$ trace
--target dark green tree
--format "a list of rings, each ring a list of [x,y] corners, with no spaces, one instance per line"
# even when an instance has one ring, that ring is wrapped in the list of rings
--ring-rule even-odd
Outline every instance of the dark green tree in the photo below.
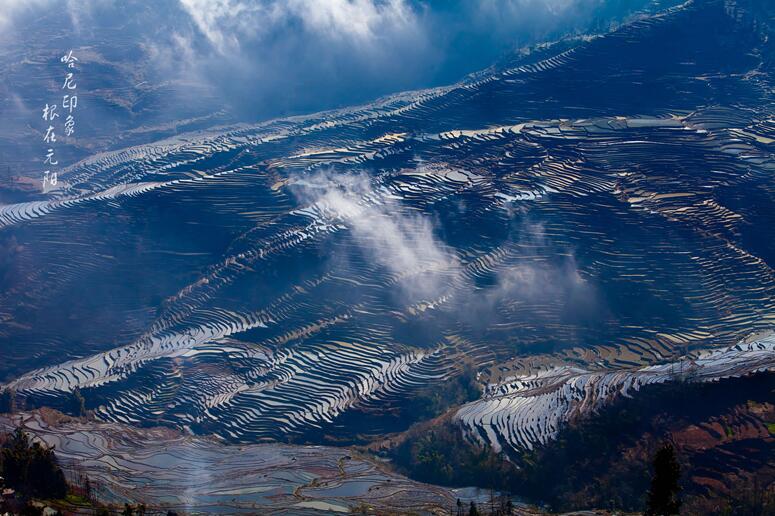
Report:
[[[13,389],[9,388],[4,388],[0,393],[0,413],[9,413],[14,412],[15,408],[15,393]]]
[[[37,442],[31,442],[30,437],[19,427],[11,436],[0,451],[0,462],[6,484],[24,495],[43,498],[63,498],[67,492],[67,485],[62,470],[60,469],[52,448],[46,447]]]
[[[30,504],[26,504],[21,508],[20,513],[19,511],[20,516],[43,516],[43,508],[41,507],[34,506]]]
[[[75,387],[73,391],[71,392],[70,409],[73,413],[79,417],[85,416],[86,414],[85,399],[82,394],[79,388]]]
[[[27,477],[29,462],[28,455],[28,451],[30,443],[27,434],[18,427],[11,437],[5,444],[0,452],[0,462],[6,485],[15,489],[22,487]]]
[[[653,474],[647,500],[647,506],[645,514],[649,516],[665,516],[679,514],[681,503],[679,496],[681,489],[679,484],[680,474],[680,467],[676,458],[674,447],[669,443],[664,443],[656,453],[653,464]]]
[[[473,500],[472,502],[471,500],[468,516],[479,516],[480,514]]]
[[[65,480],[64,475],[57,462],[53,450],[35,442],[31,448],[31,457],[29,465],[27,482],[31,489],[32,495],[44,498],[64,498],[67,493],[67,484]]]

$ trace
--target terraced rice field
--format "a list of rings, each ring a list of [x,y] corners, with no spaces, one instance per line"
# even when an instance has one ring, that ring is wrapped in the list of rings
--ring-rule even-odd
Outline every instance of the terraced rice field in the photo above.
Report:
[[[680,361],[631,369],[605,369],[591,371],[569,366],[556,367],[525,376],[507,378],[497,385],[490,385],[483,399],[466,404],[457,412],[456,417],[472,441],[492,446],[495,451],[532,449],[536,444],[545,444],[556,436],[563,425],[582,415],[595,411],[619,396],[630,396],[645,385],[675,381],[706,382],[758,372],[775,370],[775,334],[770,334],[763,338],[738,344],[729,348],[697,353]]]
[[[416,393],[461,373],[463,361],[473,361],[483,382],[518,393],[506,385],[528,367],[572,363],[579,368],[539,382],[580,382],[619,392],[656,377],[675,356],[729,348],[749,334],[775,327],[775,218],[773,69],[763,27],[753,24],[742,4],[710,0],[693,2],[627,25],[607,35],[549,45],[452,86],[397,95],[363,106],[249,126],[224,127],[91,157],[68,169],[45,200],[0,207],[0,241],[13,276],[0,298],[0,377],[29,404],[67,408],[76,387],[104,423],[163,424],[236,443],[294,439],[316,442],[347,441],[408,427],[413,417],[401,410]],[[499,421],[496,431],[480,416],[461,412],[465,428],[494,442],[525,445],[546,439],[578,406],[578,387],[567,390],[543,415]],[[600,368],[628,370],[599,375]]]
[[[57,454],[69,477],[78,482],[79,475],[88,474],[92,488],[103,503],[120,504],[139,500],[158,509],[180,511],[193,514],[257,514],[291,514],[350,513],[351,509],[367,505],[375,509],[445,515],[458,497],[478,499],[476,493],[420,484],[387,472],[378,464],[336,448],[267,444],[227,447],[209,439],[185,436],[160,428],[143,430],[112,423],[98,424],[70,421],[53,421],[44,413],[26,413],[13,418],[0,416],[0,430],[11,430],[22,420],[27,431],[50,446],[56,446]]]

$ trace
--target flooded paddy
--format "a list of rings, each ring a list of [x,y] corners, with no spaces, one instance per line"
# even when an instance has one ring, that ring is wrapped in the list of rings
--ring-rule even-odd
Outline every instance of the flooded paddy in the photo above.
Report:
[[[421,484],[389,472],[380,464],[366,457],[356,455],[347,449],[317,446],[290,446],[277,443],[248,445],[226,445],[210,439],[183,435],[167,429],[140,429],[113,423],[97,423],[69,418],[45,410],[39,412],[0,416],[0,430],[6,431],[21,423],[30,434],[56,449],[57,456],[70,477],[86,473],[97,497],[104,503],[142,502],[157,509],[196,513],[269,513],[316,514],[328,512],[347,512],[356,507],[371,507],[378,512],[387,508],[426,514],[446,514],[455,504],[457,498],[482,500],[485,495],[468,492],[461,494],[449,489]]]

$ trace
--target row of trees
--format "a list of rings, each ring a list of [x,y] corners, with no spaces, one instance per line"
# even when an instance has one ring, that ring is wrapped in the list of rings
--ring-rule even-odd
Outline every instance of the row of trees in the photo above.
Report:
[[[75,387],[69,394],[64,401],[64,405],[59,408],[70,414],[80,417],[87,416],[86,401],[79,388]],[[18,399],[14,390],[10,388],[5,388],[0,391],[0,413],[12,413],[18,410],[24,410],[24,401]]]
[[[0,449],[0,473],[4,478],[5,485],[15,490],[23,497],[33,497],[47,499],[57,499],[65,497],[68,487],[63,473],[57,462],[53,449],[44,446],[37,442],[32,442],[27,434],[22,429],[18,429],[10,435]]]
[[[514,513],[514,506],[510,499],[504,496],[500,496],[497,505],[492,501],[488,512],[486,508],[480,509],[474,501],[470,501],[467,507],[459,498],[457,501],[457,509],[456,516],[482,516],[487,513],[491,516],[512,516]]]

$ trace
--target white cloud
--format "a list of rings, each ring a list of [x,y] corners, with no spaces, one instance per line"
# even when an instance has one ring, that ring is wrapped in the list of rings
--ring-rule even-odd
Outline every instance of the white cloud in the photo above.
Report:
[[[260,4],[251,6],[239,0],[180,0],[181,4],[191,17],[197,27],[216,49],[223,52],[230,48],[238,46],[237,29],[241,32],[246,29],[245,24],[247,19],[259,14],[263,8]],[[262,25],[257,25],[253,30],[262,31]]]
[[[30,12],[33,10],[50,3],[49,0],[0,0],[0,30],[5,30],[12,27],[14,18],[26,12]]]
[[[334,37],[349,37],[360,40],[372,40],[378,37],[381,30],[388,28],[393,30],[411,27],[415,24],[415,12],[402,0],[391,0],[380,3],[369,0],[291,0],[287,5],[292,14],[299,17],[309,29]]]
[[[364,0],[269,0],[261,2],[240,0],[179,0],[198,28],[218,51],[222,53],[239,49],[241,39],[255,40],[270,36],[276,28],[283,27],[293,30],[303,30],[314,35],[319,39],[350,40],[362,43],[371,43],[381,38],[385,33],[411,29],[415,24],[415,13],[404,0],[388,0],[384,1]]]
[[[553,265],[546,263],[526,261],[505,269],[500,272],[497,277],[497,288],[489,294],[496,299],[517,299],[528,302],[543,299],[568,297],[571,293],[589,288],[589,286],[580,275],[574,258],[571,256],[564,259],[560,265]]]
[[[397,277],[403,277],[402,287],[413,296],[429,296],[437,294],[442,285],[436,272],[459,272],[459,264],[455,254],[435,235],[432,221],[426,216],[406,212],[395,198],[373,188],[367,176],[321,174],[298,182],[295,190],[301,200],[311,203],[314,212],[320,214],[327,222],[343,224],[351,231],[355,242],[368,257]]]

